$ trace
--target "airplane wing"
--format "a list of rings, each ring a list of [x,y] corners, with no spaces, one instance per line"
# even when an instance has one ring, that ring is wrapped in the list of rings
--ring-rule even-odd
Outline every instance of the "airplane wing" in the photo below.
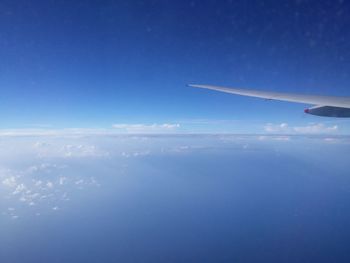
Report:
[[[285,93],[266,91],[244,89],[240,89],[223,87],[207,85],[198,85],[190,84],[191,87],[207,89],[223,92],[240,95],[254,97],[262,98],[270,100],[276,100],[293,102],[307,104],[316,105],[316,106],[305,110],[305,112],[311,114],[320,116],[337,117],[350,117],[350,97],[330,96],[312,95],[289,93]]]

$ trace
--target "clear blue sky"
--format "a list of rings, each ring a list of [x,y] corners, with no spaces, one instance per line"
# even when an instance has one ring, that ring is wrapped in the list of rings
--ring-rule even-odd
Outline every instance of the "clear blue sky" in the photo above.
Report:
[[[64,128],[71,127],[110,128],[114,123],[181,123],[181,127],[190,130],[199,119],[209,123],[198,128],[207,131],[259,132],[259,127],[265,123],[281,123],[286,122],[290,125],[305,125],[312,122],[347,127],[348,122],[303,115],[304,105],[279,102],[269,102],[190,88],[185,85],[189,83],[211,84],[291,92],[338,95],[349,95],[350,69],[350,5],[344,1],[167,1],[11,1],[0,2],[0,128],[17,128],[40,127]],[[214,124],[209,121],[229,120]]]

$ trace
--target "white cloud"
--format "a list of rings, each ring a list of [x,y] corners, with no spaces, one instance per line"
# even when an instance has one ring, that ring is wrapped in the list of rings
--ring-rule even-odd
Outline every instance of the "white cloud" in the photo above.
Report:
[[[173,132],[180,128],[180,124],[173,124],[166,123],[162,124],[115,124],[112,126],[114,129],[118,129],[120,132],[133,133],[162,133]]]
[[[34,165],[29,167],[28,170],[29,173],[34,173],[41,172],[50,173],[54,171],[54,170],[66,168],[63,166],[59,166],[55,164],[47,163],[43,163],[39,165]]]
[[[292,138],[290,136],[284,135],[269,135],[267,136],[259,136],[256,138],[260,141],[267,141],[271,140],[276,141],[290,141]]]
[[[41,180],[37,180],[34,185],[38,187],[42,185],[42,181]]]
[[[67,180],[67,178],[65,177],[60,177],[59,180],[59,185],[64,185]]]
[[[34,148],[38,156],[42,158],[54,157],[65,158],[72,158],[93,157],[105,157],[110,156],[108,152],[100,150],[99,148],[94,145],[86,144],[75,144],[73,141],[72,144],[63,144],[60,141],[49,143],[42,143],[38,142],[34,144]],[[49,164],[42,164],[40,167],[34,166],[30,168],[32,172],[41,171],[49,172],[52,170],[60,168],[65,168],[65,166],[60,167]]]
[[[37,211],[34,209],[52,209],[51,205],[69,201],[68,193],[79,189],[96,186],[96,188],[99,184],[94,177],[84,178],[84,179],[79,176],[72,176],[66,168],[69,167],[65,165],[46,162],[41,163],[33,163],[27,166],[13,169],[13,168],[0,169],[0,186],[3,186],[3,190],[0,194],[0,198],[8,200],[10,202],[17,202],[22,208],[24,204],[25,206],[32,207],[32,211]],[[2,211],[2,214],[9,216],[13,215],[12,210],[15,208],[9,208],[8,211]],[[34,144],[28,144],[27,147],[31,147],[32,151],[36,149],[31,146]],[[48,171],[49,173],[50,179],[43,179],[48,177]],[[63,173],[66,173],[73,178],[70,178]],[[52,210],[58,210],[58,205],[57,208]]]
[[[290,132],[290,128],[287,123],[275,124],[268,123],[270,124],[266,124],[264,128],[265,131],[271,133],[283,133]]]
[[[152,152],[148,151],[136,151],[134,152],[122,152],[121,154],[122,156],[127,158],[131,157],[135,157],[146,156],[150,154]]]
[[[31,136],[62,137],[74,137],[87,136],[106,135],[113,134],[113,131],[110,129],[97,129],[77,128],[67,128],[63,129],[0,129],[0,137],[23,137]],[[43,146],[43,143],[38,142],[37,145],[39,146]]]
[[[17,185],[16,178],[13,176],[6,178],[2,181],[3,185],[7,186],[8,187],[15,187]]]
[[[84,180],[81,179],[75,182],[76,185],[80,185],[84,183]]]
[[[337,125],[329,126],[324,125],[326,124],[318,123],[313,123],[303,126],[290,126],[289,124],[285,123],[277,124],[273,124],[269,123],[264,126],[264,128],[265,132],[278,134],[282,133],[283,134],[326,134],[338,132],[339,128]]]
[[[323,124],[313,124],[311,125],[299,127],[294,127],[294,131],[298,133],[307,134],[312,134],[329,133],[333,133],[338,131],[338,126],[336,125],[332,126],[328,126],[328,127]]]
[[[20,129],[0,129],[0,137],[39,137],[62,138],[79,138],[93,136],[101,136],[116,135],[128,133],[162,133],[173,132],[179,129],[182,126],[178,123],[167,123],[159,124],[155,123],[151,124],[122,124],[113,124],[111,128],[74,128],[52,129],[28,129],[24,128]],[[38,147],[50,146],[50,144],[45,142],[38,142],[34,145]]]
[[[26,190],[26,186],[22,183],[18,185],[17,186],[14,192],[12,193],[15,195],[25,191]]]

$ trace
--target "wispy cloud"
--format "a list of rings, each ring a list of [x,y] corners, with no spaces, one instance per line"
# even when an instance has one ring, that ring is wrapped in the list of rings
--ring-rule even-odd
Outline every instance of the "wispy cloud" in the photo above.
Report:
[[[113,133],[114,132],[110,129],[96,129],[80,128],[76,128],[54,129],[28,129],[25,128],[21,129],[0,129],[0,136],[5,137],[17,137],[24,136],[22,137],[31,136],[74,136],[95,135],[108,135]]]
[[[180,124],[176,123],[176,124],[163,123],[165,124],[115,124],[111,127],[118,130],[121,132],[132,133],[165,133],[174,132],[180,128]]]
[[[311,133],[333,133],[338,131],[339,129],[340,128],[336,125],[332,126],[326,126],[323,124],[315,124],[311,125],[298,127],[294,127],[294,130],[298,133],[308,134]]]
[[[240,122],[232,120],[199,120],[181,122],[144,124],[145,123],[117,123],[112,125],[108,128],[73,128],[51,129],[0,129],[0,137],[41,137],[64,138],[79,138],[95,136],[111,136],[150,135],[183,134],[181,135],[192,134],[259,134],[263,131],[272,134],[340,134],[349,134],[350,129],[347,124],[340,124],[342,128],[338,125],[338,120],[335,122],[310,123],[305,125],[291,124],[285,122],[276,124],[272,123],[256,122],[252,123],[244,122]],[[74,151],[80,151],[91,152],[95,149],[89,149],[81,146],[78,150],[74,147],[66,146],[68,151],[70,147]]]
[[[319,123],[313,123],[303,126],[291,126],[287,123],[275,124],[267,123],[264,127],[265,132],[271,133],[292,134],[330,134],[335,133],[339,131],[339,127],[337,125],[327,126],[325,124]]]
[[[113,135],[133,133],[172,133],[179,130],[178,129],[182,126],[178,123],[169,123],[159,124],[153,123],[155,124],[115,124],[110,128],[74,128],[52,129],[29,129],[25,128],[21,129],[0,129],[0,137],[18,137],[41,136],[61,137],[70,136],[80,136]]]
[[[287,133],[291,131],[291,128],[289,127],[287,123],[275,124],[267,123],[264,127],[265,132],[272,133]]]
[[[92,144],[78,144],[76,143],[72,144],[68,144],[57,142],[45,143],[47,142],[37,142],[33,144],[33,148],[37,154],[38,157],[75,158],[90,157],[105,157],[109,156],[109,153]],[[48,169],[51,167],[34,167],[32,169]]]

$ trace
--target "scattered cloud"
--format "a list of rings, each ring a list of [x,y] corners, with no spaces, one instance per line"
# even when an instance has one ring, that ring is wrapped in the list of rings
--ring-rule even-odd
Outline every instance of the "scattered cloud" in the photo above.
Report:
[[[33,164],[26,167],[0,170],[0,185],[3,189],[0,193],[0,199],[8,200],[9,204],[16,206],[16,202],[21,208],[24,205],[30,207],[34,214],[38,214],[38,208],[41,212],[50,209],[52,204],[56,205],[62,205],[62,202],[66,202],[70,200],[69,195],[73,193],[76,190],[80,190],[84,188],[101,186],[93,176],[88,177],[81,175],[67,176],[61,175],[65,173],[70,175],[69,167],[65,165],[61,165],[44,162],[46,163]],[[7,211],[2,211],[2,214],[13,218],[18,216],[18,213],[21,213],[22,209],[16,209],[12,207],[8,207]]]
[[[15,189],[13,193],[13,195],[16,195],[21,193],[25,191],[27,188],[23,183],[19,184],[18,184]]]
[[[6,178],[2,181],[3,185],[7,186],[8,187],[15,187],[17,185],[16,178],[13,176],[9,176],[11,177]]]
[[[138,157],[150,155],[152,153],[148,150],[144,151],[140,151],[126,152],[122,152],[121,154],[122,156],[127,158],[134,157]]]
[[[292,138],[290,136],[284,135],[278,135],[272,136],[268,135],[268,136],[261,135],[260,137],[259,135],[257,139],[260,141],[267,141],[271,140],[276,141],[290,141]]]
[[[61,149],[61,151],[65,158],[66,157],[90,157],[88,156],[99,157],[108,156],[108,153],[103,151],[99,151],[95,145],[86,145],[78,144],[80,145],[75,145],[67,144],[69,145],[64,145]]]
[[[265,125],[264,129],[266,132],[273,133],[285,133],[290,132],[291,129],[290,128],[287,123],[275,124],[274,124],[269,123]]]
[[[59,185],[64,185],[66,183],[67,179],[66,177],[60,177],[59,180]]]
[[[28,173],[38,173],[36,172],[50,173],[58,169],[62,169],[66,168],[66,166],[54,164],[48,163],[44,163],[37,165],[33,165],[31,166],[27,169]]]
[[[41,142],[37,142],[34,144],[34,148],[36,151],[38,156],[47,158],[48,157],[72,158],[91,157],[105,157],[110,156],[108,152],[100,149],[94,145],[90,144],[63,144],[59,142],[51,143]],[[53,167],[45,166],[43,167],[34,167],[30,168],[33,170],[37,169],[38,170],[47,170]]]

